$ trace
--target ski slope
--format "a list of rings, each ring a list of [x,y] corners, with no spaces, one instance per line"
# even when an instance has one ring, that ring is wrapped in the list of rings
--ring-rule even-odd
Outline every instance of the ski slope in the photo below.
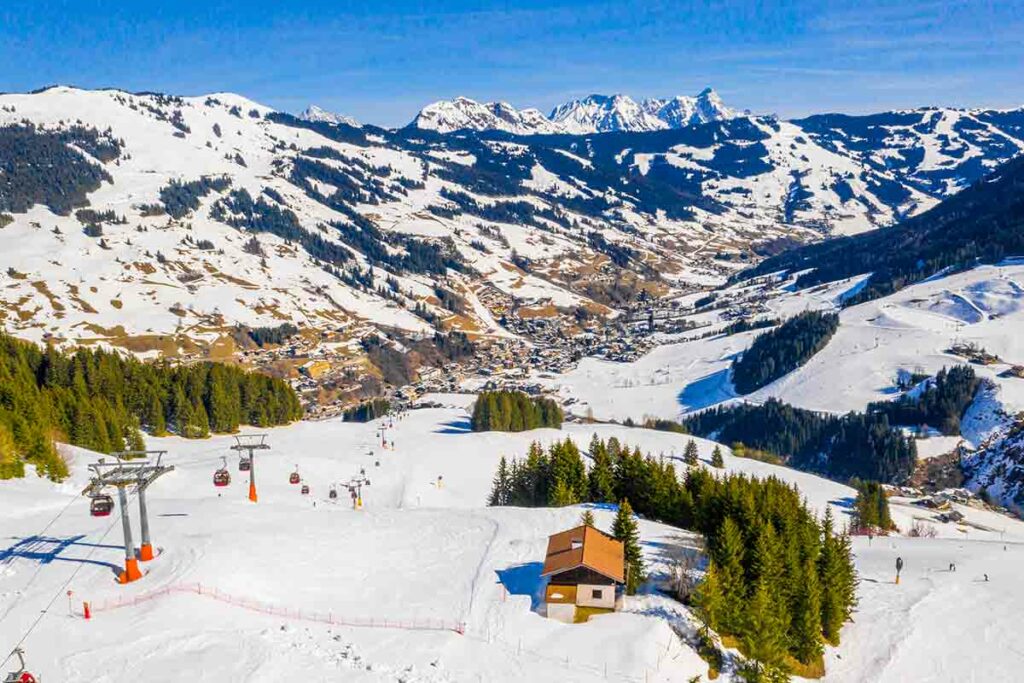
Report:
[[[274,681],[297,676],[304,680],[400,681],[678,681],[706,672],[706,666],[673,630],[691,634],[695,623],[686,608],[653,592],[627,599],[625,611],[571,627],[547,620],[531,609],[542,586],[538,576],[548,535],[576,523],[580,508],[546,509],[490,508],[483,506],[499,456],[522,456],[530,441],[571,437],[584,448],[594,432],[670,458],[681,454],[688,436],[608,425],[582,425],[520,434],[470,433],[464,407],[414,410],[386,433],[395,450],[379,448],[376,423],[306,422],[269,431],[272,450],[256,457],[259,504],[247,502],[245,481],[231,458],[232,485],[215,490],[210,478],[234,439],[149,439],[149,447],[163,449],[176,470],[155,483],[149,494],[153,542],[161,551],[139,583],[117,586],[113,571],[123,560],[119,519],[88,517],[86,500],[78,495],[91,454],[70,448],[73,476],[60,486],[33,477],[0,483],[0,647],[6,653],[39,618],[24,643],[33,672],[47,680]],[[857,540],[861,604],[838,649],[828,653],[829,681],[902,681],[914,670],[928,674],[912,680],[1010,680],[1000,675],[1019,665],[1010,617],[1024,608],[1024,589],[1015,577],[1024,566],[1024,524],[971,508],[962,508],[973,527],[932,523],[938,539],[875,539],[870,549]],[[725,455],[726,467],[762,476],[773,474],[797,484],[817,512],[831,504],[844,520],[853,494],[850,488],[808,474]],[[690,533],[644,520],[640,532],[654,580],[665,576],[667,557],[696,546]],[[346,481],[364,467],[370,480],[361,512],[352,510],[342,489],[336,504],[327,498],[330,483]],[[930,511],[897,503],[892,514],[903,530]],[[96,606],[134,599],[139,603],[97,611],[89,622],[78,616],[83,599]],[[314,619],[327,613],[332,619],[393,624],[388,628],[329,625]],[[891,568],[897,554],[907,562],[901,586],[893,586]],[[296,466],[312,493],[307,497],[287,481]],[[596,509],[598,526],[610,528],[613,510]],[[444,629],[461,622],[463,631],[409,629],[434,624]],[[466,404],[466,397],[430,397],[443,403]],[[713,443],[697,439],[705,464]],[[941,572],[951,560],[959,563],[956,575]],[[74,617],[68,614],[67,589],[73,590]],[[267,608],[287,609],[289,616],[265,614]],[[969,671],[974,675],[948,678],[945,673]],[[990,574],[989,584],[976,582],[984,571]],[[206,594],[182,589],[201,585]]]

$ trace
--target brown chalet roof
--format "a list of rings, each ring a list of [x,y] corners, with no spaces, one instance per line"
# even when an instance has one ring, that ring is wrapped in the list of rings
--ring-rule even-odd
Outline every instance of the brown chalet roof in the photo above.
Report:
[[[592,527],[580,526],[551,536],[550,535],[542,575],[546,576],[559,573],[579,567],[585,567],[619,583],[624,582],[624,548],[622,543]]]

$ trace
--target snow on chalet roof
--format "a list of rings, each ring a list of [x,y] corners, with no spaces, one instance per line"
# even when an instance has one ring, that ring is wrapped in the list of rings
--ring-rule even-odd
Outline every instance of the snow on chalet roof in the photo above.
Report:
[[[590,526],[581,526],[550,536],[542,576],[560,573],[583,566],[619,583],[624,582],[624,547],[622,543]]]

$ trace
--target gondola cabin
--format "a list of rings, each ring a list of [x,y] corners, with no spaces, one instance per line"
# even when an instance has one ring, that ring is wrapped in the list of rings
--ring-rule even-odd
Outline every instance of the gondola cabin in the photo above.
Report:
[[[301,488],[301,494],[304,495],[308,495],[310,492],[310,488],[307,484],[303,484]]]
[[[548,579],[545,594],[547,617],[567,623],[586,622],[592,615],[616,610],[620,603],[625,580],[624,546],[621,542],[590,526],[580,526],[550,536],[542,576]]]
[[[114,505],[113,499],[108,495],[103,494],[92,497],[90,503],[90,515],[96,517],[105,517],[111,515]]]
[[[246,472],[251,470],[251,461],[247,458],[240,458],[238,468],[239,472]]]
[[[215,487],[225,487],[229,485],[231,480],[229,471],[225,469],[218,469],[213,476],[213,483]]]
[[[300,483],[300,476],[297,472],[293,472],[289,477],[289,483],[293,485]]]

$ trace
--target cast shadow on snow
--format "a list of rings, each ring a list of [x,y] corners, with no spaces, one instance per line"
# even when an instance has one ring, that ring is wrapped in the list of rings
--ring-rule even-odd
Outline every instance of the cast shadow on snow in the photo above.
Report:
[[[543,562],[530,562],[511,566],[506,569],[495,571],[499,581],[511,595],[525,595],[531,598],[531,611],[539,612],[543,604],[542,598],[544,583],[541,573],[543,568]]]
[[[466,434],[472,432],[470,419],[468,417],[464,418],[458,418],[443,424],[440,428],[433,433],[446,434]]]
[[[55,561],[70,562],[100,566],[109,568],[115,572],[121,572],[120,567],[109,562],[78,557],[66,557],[60,556],[63,552],[76,546],[97,549],[104,549],[123,550],[122,546],[80,542],[86,536],[80,535],[63,538],[34,535],[22,538],[10,537],[16,542],[7,548],[0,551],[0,564],[10,564],[16,558],[33,560],[45,565]]]
[[[677,396],[677,402],[684,412],[690,412],[707,407],[736,396],[729,377],[730,371],[728,367],[716,372],[702,377],[686,385]]]

